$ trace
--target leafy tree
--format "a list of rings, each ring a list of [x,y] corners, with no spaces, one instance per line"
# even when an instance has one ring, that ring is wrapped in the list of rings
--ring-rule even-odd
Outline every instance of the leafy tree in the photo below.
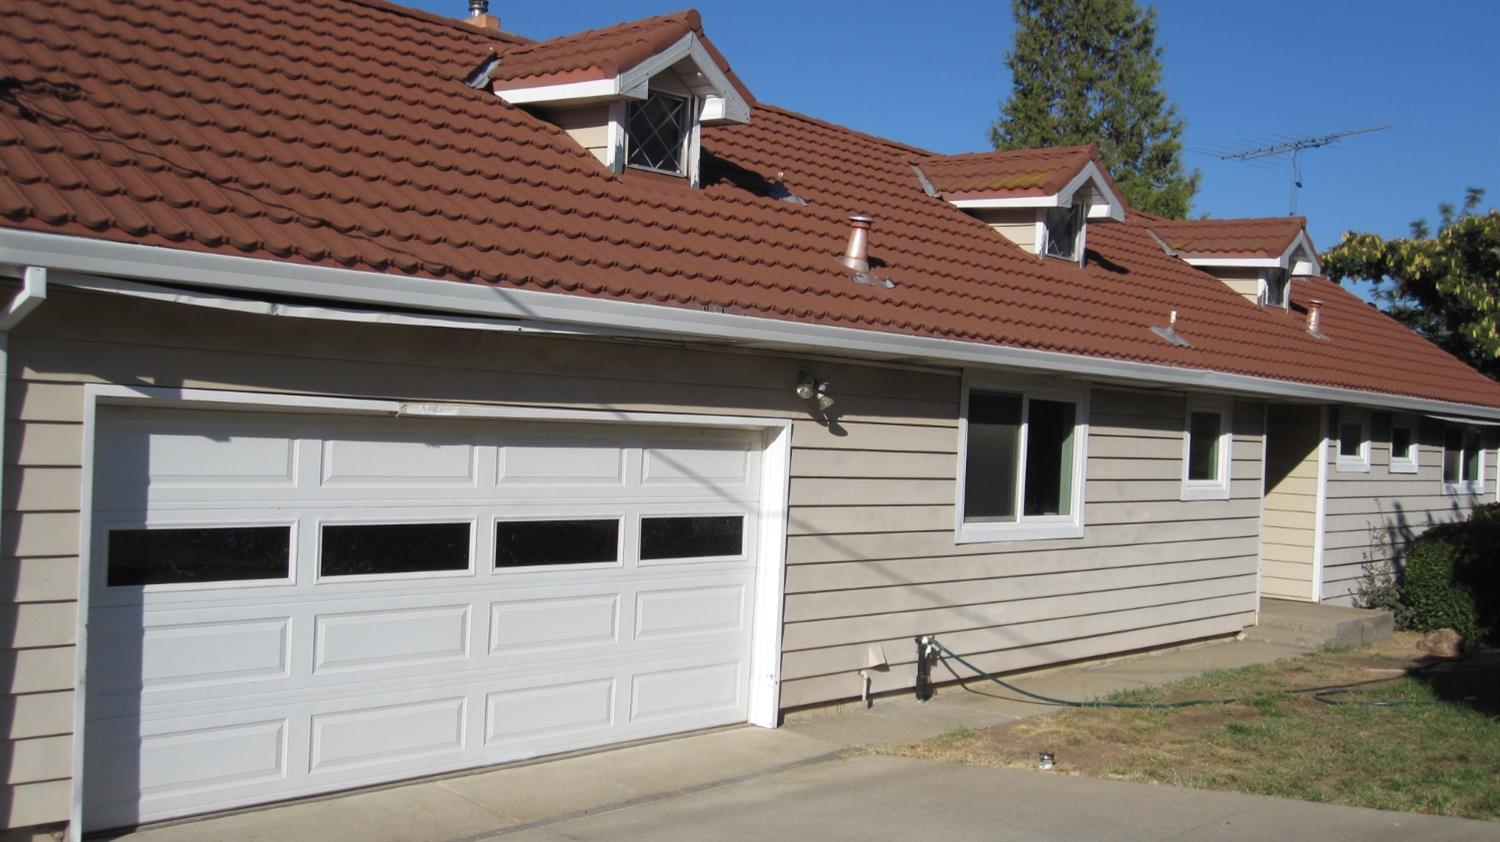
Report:
[[[1492,378],[1500,379],[1500,211],[1478,212],[1485,191],[1470,187],[1461,206],[1440,204],[1440,225],[1434,237],[1425,219],[1410,223],[1411,236],[1386,240],[1375,234],[1346,232],[1339,244],[1322,256],[1323,270],[1332,279],[1356,278],[1375,282],[1375,297],[1388,313]]]
[[[1183,121],[1160,89],[1162,49],[1156,46],[1156,10],[1138,7],[1133,0],[1011,0],[1018,27],[1006,61],[1013,78],[1013,91],[989,133],[995,148],[1002,150],[1097,143],[1102,161],[1131,207],[1169,217],[1186,217],[1202,173],[1187,171],[1182,158]]]

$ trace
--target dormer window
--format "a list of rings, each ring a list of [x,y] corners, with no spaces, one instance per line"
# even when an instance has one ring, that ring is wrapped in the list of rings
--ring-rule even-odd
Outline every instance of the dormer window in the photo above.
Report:
[[[1075,203],[1065,207],[1046,210],[1044,219],[1045,255],[1071,260],[1079,260],[1082,249],[1087,208],[1081,203]]]
[[[690,126],[690,100],[662,93],[652,92],[644,101],[630,102],[627,107],[626,130],[627,164],[632,167],[676,175],[684,175]]]
[[[1287,269],[1274,268],[1267,271],[1263,278],[1263,284],[1261,292],[1261,306],[1284,308],[1287,306],[1290,275]]]

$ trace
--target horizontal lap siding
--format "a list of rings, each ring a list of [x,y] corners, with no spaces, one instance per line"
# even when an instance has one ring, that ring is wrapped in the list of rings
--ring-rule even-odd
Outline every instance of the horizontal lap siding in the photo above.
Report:
[[[1323,568],[1323,601],[1344,604],[1354,604],[1366,564],[1399,558],[1409,542],[1433,526],[1466,518],[1476,505],[1496,500],[1496,453],[1493,433],[1487,441],[1484,494],[1477,497],[1442,493],[1442,424],[1431,422],[1423,423],[1419,434],[1418,473],[1390,473],[1389,423],[1378,413],[1371,424],[1370,472],[1338,472],[1336,442],[1327,450],[1328,482],[1325,521],[1325,550]]]
[[[1261,589],[1264,596],[1307,601],[1313,599],[1318,468],[1319,411],[1315,408],[1275,406],[1268,413],[1270,424],[1266,465],[1274,485],[1265,494],[1262,515],[1262,540]]]
[[[789,707],[855,696],[868,645],[882,644],[894,668],[875,675],[876,690],[909,686],[913,679],[909,634],[935,631],[991,669],[1015,669],[1237,631],[1253,619],[1258,528],[1260,405],[1236,405],[1232,500],[1180,502],[1182,399],[1166,395],[1095,389],[1092,396],[1084,539],[959,545],[954,542],[959,380],[943,374],[661,344],[624,343],[475,331],[370,326],[253,316],[59,291],[14,334],[6,437],[3,562],[8,590],[0,614],[10,639],[5,665],[10,687],[0,700],[13,758],[39,758],[11,764],[12,824],[65,819],[74,663],[84,384],[113,383],[553,407],[725,414],[794,419],[782,703]],[[834,424],[815,424],[791,387],[804,369],[830,381],[836,402]]]
[[[1259,521],[1261,406],[1237,403],[1232,456],[1232,500],[1181,502],[1183,398],[1095,387],[1091,396],[1084,534],[1080,539],[956,544],[953,539],[956,456],[948,463],[902,456],[863,470],[863,484],[881,470],[889,481],[865,486],[831,486],[829,478],[803,475],[798,470],[817,461],[794,462],[792,532],[789,542],[783,669],[783,704],[790,707],[858,694],[870,647],[880,646],[891,668],[870,673],[875,691],[905,688],[914,680],[914,635],[932,633],[988,670],[1012,670],[1237,631],[1254,620]],[[830,531],[854,518],[844,497],[819,505],[813,490],[870,492],[859,504],[882,505],[891,517],[856,520],[857,530]],[[951,473],[935,478],[929,471],[947,463]]]

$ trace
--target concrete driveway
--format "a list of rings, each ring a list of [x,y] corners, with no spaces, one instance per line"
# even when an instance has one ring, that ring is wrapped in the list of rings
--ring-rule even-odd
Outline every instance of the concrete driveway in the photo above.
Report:
[[[924,705],[907,696],[879,699],[872,710],[848,709],[795,720],[776,730],[741,727],[562,758],[145,828],[121,837],[136,842],[190,842],[233,839],[243,842],[368,842],[520,840],[726,840],[1096,839],[1393,840],[1500,840],[1500,824],[1076,777],[1059,773],[964,766],[869,754],[869,748],[924,739],[958,727],[977,728],[1050,712],[1055,709],[988,691],[948,687]],[[1032,676],[1021,682],[1029,691],[1081,699],[1299,653],[1298,649],[1265,643],[1228,641]]]

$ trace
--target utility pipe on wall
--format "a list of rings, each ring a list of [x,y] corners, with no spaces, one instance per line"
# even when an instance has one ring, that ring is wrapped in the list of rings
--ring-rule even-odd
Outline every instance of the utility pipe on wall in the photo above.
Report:
[[[45,267],[29,266],[23,270],[21,288],[0,317],[0,500],[4,500],[3,462],[6,440],[5,433],[8,402],[9,373],[8,344],[10,331],[47,298],[47,271]],[[3,534],[0,534],[0,547],[3,547]]]

